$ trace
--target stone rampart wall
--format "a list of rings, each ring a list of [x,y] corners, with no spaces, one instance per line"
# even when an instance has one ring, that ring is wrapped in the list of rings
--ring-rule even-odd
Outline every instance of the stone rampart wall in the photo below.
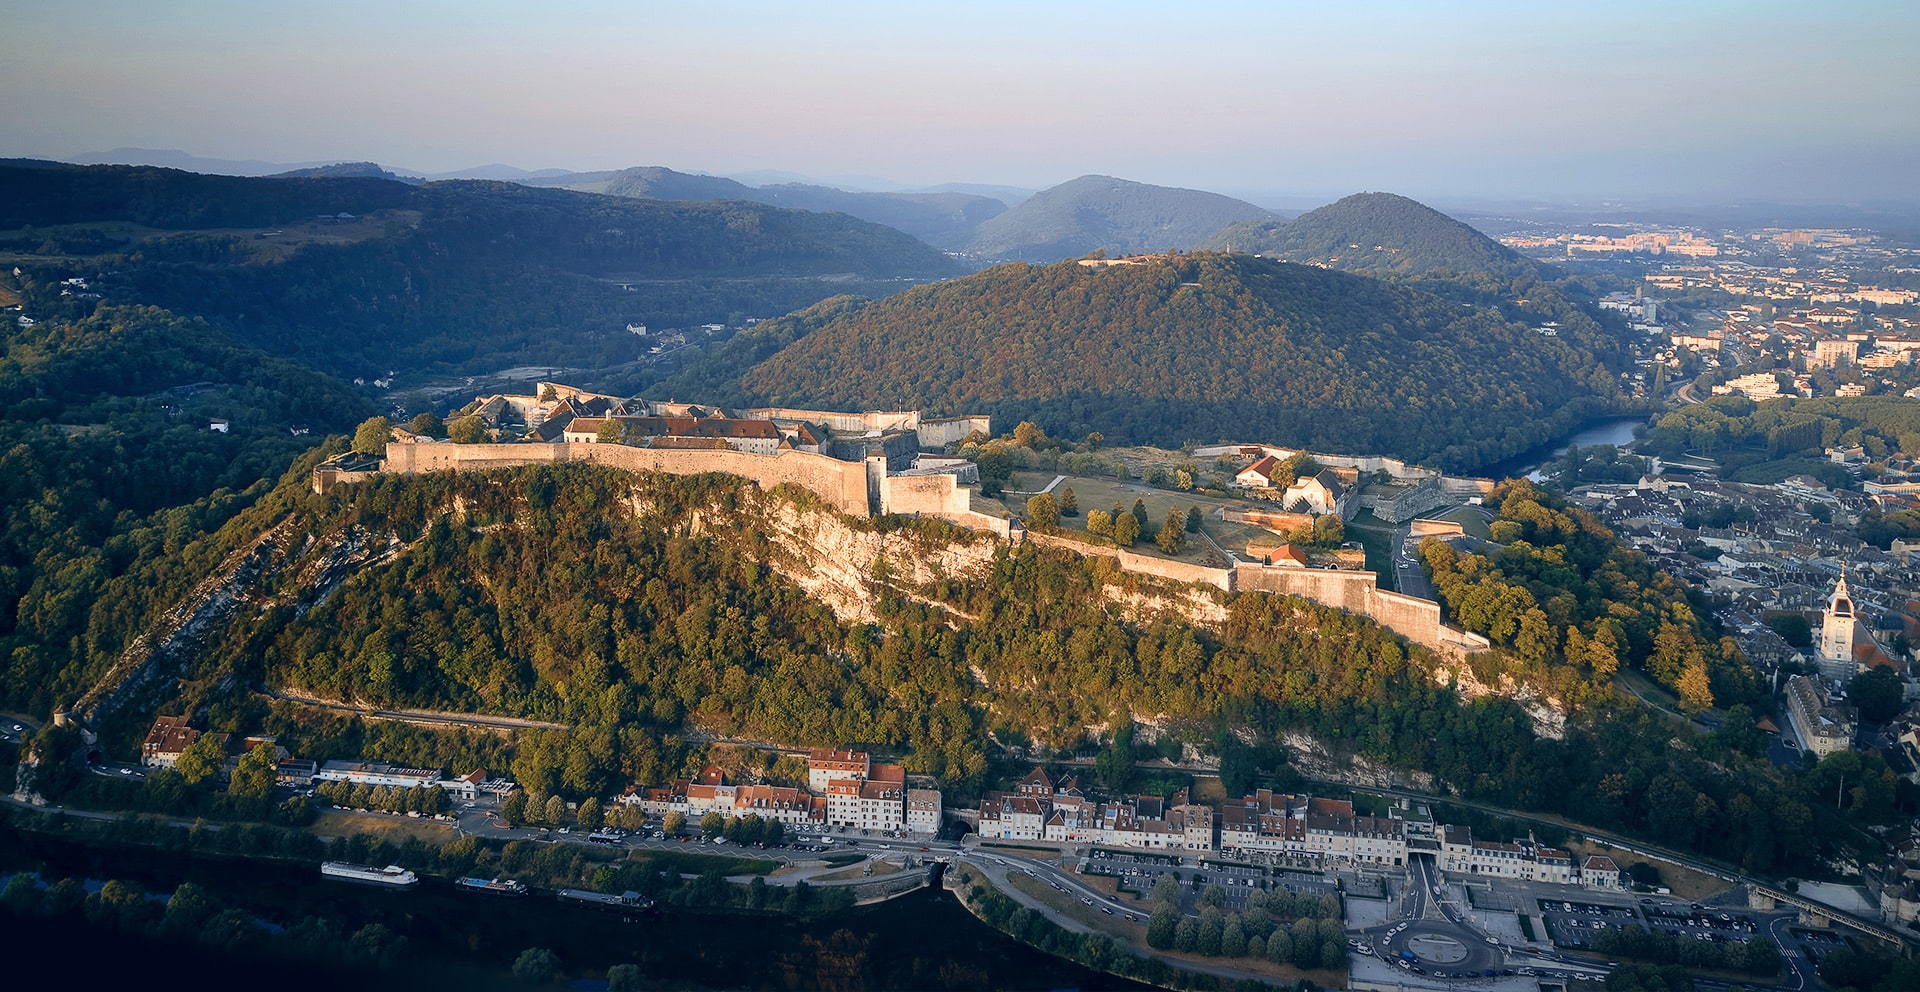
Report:
[[[921,420],[918,430],[921,447],[931,449],[943,448],[962,440],[975,430],[991,435],[991,422],[989,417],[976,416],[972,417],[926,418]]]
[[[1492,480],[1475,478],[1441,477],[1440,484],[1442,491],[1451,497],[1462,500],[1477,497],[1483,497],[1490,494],[1495,484]]]
[[[1043,534],[1028,532],[1028,538],[1038,543],[1088,556],[1103,556],[1116,559],[1124,570],[1146,574],[1178,582],[1206,584],[1230,591],[1234,589],[1234,571],[1227,569],[1213,568],[1144,555],[1129,550],[1092,545],[1060,534]]]
[[[970,511],[970,491],[959,486],[956,477],[952,475],[931,474],[916,476],[883,476],[879,481],[880,506],[883,513],[916,514],[933,514],[964,513]]]
[[[820,454],[792,451],[761,455],[729,450],[654,449],[614,445],[556,443],[552,444],[469,445],[437,444],[390,444],[383,467],[385,471],[414,474],[436,471],[477,471],[573,461],[591,462],[632,471],[654,471],[686,475],[715,471],[743,477],[767,489],[784,482],[806,487],[843,513],[863,519],[870,515],[865,464],[839,461]]]
[[[1355,613],[1370,615],[1370,596],[1377,586],[1377,577],[1373,572],[1260,565],[1243,563],[1236,568],[1237,588],[1248,591],[1261,591],[1298,596]]]
[[[764,408],[751,408],[735,411],[740,417],[751,419],[770,419],[793,420],[824,424],[834,431],[855,432],[896,429],[915,430],[921,425],[921,418],[918,411],[885,411],[847,412],[768,407]]]

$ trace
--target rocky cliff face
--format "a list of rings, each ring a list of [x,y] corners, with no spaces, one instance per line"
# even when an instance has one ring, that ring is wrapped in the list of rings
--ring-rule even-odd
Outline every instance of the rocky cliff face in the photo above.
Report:
[[[773,550],[767,562],[774,570],[829,606],[844,621],[877,622],[876,604],[881,595],[903,596],[936,607],[962,621],[974,619],[926,595],[929,586],[953,580],[982,581],[988,576],[997,541],[955,528],[952,540],[944,542],[915,531],[881,531],[858,526],[857,522],[826,509],[804,508],[775,497],[764,508]]]

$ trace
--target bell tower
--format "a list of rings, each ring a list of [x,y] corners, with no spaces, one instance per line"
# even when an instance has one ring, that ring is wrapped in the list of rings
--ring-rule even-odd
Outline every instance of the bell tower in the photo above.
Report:
[[[1817,663],[1821,674],[1830,680],[1843,683],[1857,673],[1857,666],[1852,653],[1856,617],[1844,570],[1827,604],[1821,628]]]

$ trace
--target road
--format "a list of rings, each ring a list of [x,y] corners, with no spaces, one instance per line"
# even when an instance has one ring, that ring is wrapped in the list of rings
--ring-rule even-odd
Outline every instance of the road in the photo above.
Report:
[[[1356,792],[1411,799],[1427,802],[1439,802],[1480,811],[1523,822],[1542,823],[1577,831],[1584,836],[1619,849],[1675,864],[1736,884],[1775,888],[1774,882],[1743,873],[1730,867],[1615,834],[1561,818],[1492,806],[1487,804],[1397,789],[1348,785]],[[1853,920],[1879,929],[1884,924],[1832,907],[1828,907],[1822,911],[1833,920],[1851,925]],[[1916,941],[1906,939],[1906,946],[1911,947]]]
[[[1411,536],[1411,520],[1396,529],[1392,539],[1395,583],[1397,591],[1405,595],[1427,600],[1434,600],[1434,595],[1429,581],[1424,572],[1418,550],[1418,543]]]
[[[1348,942],[1363,954],[1372,953],[1406,971],[1449,981],[1484,980],[1503,974],[1538,974],[1565,977],[1605,978],[1608,968],[1583,962],[1569,961],[1554,953],[1532,953],[1510,945],[1473,924],[1468,915],[1442,897],[1444,883],[1430,855],[1419,854],[1410,857],[1400,919],[1361,930]]]
[[[570,730],[567,724],[512,717],[420,710],[392,710],[342,702],[301,694],[265,689],[262,694],[274,699],[285,700],[368,718],[428,726],[444,726],[480,728],[498,731],[514,731],[530,729]]]

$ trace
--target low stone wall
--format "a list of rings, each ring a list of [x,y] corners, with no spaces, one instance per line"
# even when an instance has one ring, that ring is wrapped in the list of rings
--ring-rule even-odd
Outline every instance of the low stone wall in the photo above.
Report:
[[[1228,522],[1243,523],[1277,532],[1282,532],[1313,524],[1315,517],[1311,514],[1296,513],[1279,510],[1244,510],[1227,508],[1221,511],[1222,519]]]

